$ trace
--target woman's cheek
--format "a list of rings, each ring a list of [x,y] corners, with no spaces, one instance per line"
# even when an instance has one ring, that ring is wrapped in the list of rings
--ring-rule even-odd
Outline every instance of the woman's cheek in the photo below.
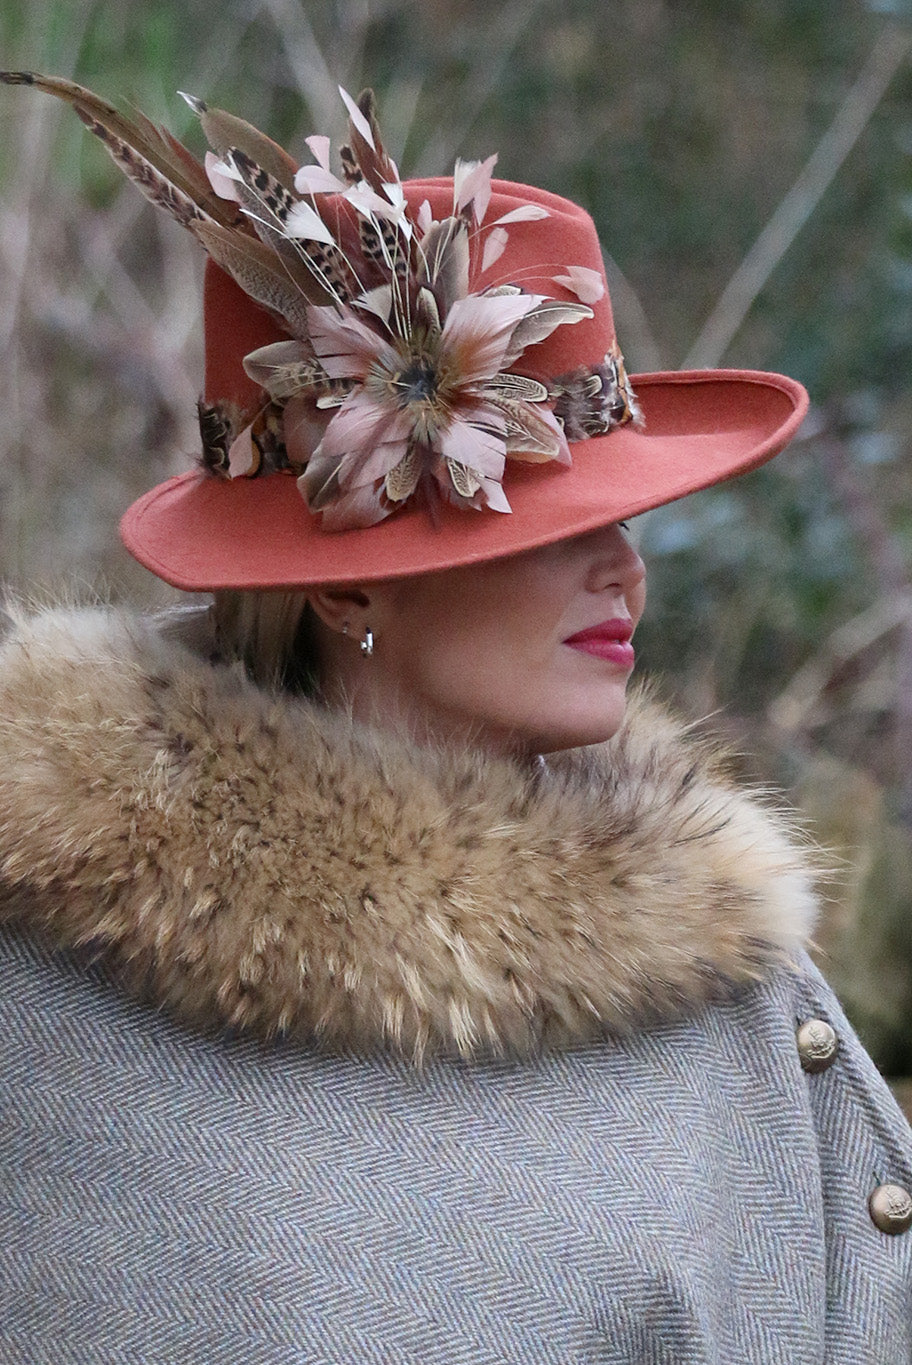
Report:
[[[647,592],[645,575],[636,585],[628,591],[626,598],[628,609],[635,625],[639,621],[645,608]]]

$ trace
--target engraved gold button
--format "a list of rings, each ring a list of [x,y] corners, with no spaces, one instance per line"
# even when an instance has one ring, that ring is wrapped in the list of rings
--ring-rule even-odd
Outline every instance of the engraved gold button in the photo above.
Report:
[[[869,1209],[873,1222],[880,1231],[892,1235],[902,1234],[912,1227],[912,1197],[906,1189],[898,1185],[886,1183],[875,1188],[869,1199]]]
[[[814,1074],[824,1071],[835,1061],[839,1048],[838,1037],[833,1029],[825,1020],[811,1019],[804,1023],[797,1031],[797,1047],[802,1068],[809,1073]]]

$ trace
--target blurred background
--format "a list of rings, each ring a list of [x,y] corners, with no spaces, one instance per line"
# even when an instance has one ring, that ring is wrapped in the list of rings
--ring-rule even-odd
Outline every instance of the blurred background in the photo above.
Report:
[[[912,0],[579,0],[222,0],[155,0],[45,0],[29,7],[2,0],[0,64],[69,76],[164,123],[202,156],[204,141],[180,89],[249,118],[303,159],[308,133],[343,134],[345,113],[335,87],[376,87],[386,143],[405,174],[449,172],[454,158],[499,154],[498,174],[565,193],[591,209],[603,240],[621,343],[631,370],[723,365],[784,370],[808,385],[814,405],[803,435],[787,454],[759,473],[639,519],[638,529],[650,572],[651,608],[639,636],[642,667],[668,699],[729,737],[745,776],[776,788],[804,812],[813,835],[836,853],[818,955],[878,1062],[911,1110],[912,997]],[[120,550],[115,524],[129,501],[161,478],[189,467],[198,446],[194,406],[202,375],[199,312],[202,255],[188,235],[144,203],[69,109],[33,91],[0,88],[0,579],[17,591],[72,589],[159,604],[170,594]]]

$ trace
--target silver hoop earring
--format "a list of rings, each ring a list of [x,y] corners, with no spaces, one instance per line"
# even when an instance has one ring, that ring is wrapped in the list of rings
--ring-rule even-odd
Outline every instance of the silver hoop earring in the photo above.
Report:
[[[374,637],[370,627],[366,627],[364,637],[360,643],[361,652],[363,657],[367,658],[371,657],[374,651]]]

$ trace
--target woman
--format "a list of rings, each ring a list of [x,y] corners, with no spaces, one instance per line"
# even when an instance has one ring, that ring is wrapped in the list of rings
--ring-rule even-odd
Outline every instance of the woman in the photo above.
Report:
[[[540,191],[490,180],[492,162],[457,166],[454,179],[404,183],[384,151],[368,97],[353,104],[345,180],[332,172],[324,139],[310,139],[315,165],[299,168],[246,124],[197,105],[214,150],[206,176],[170,143],[68,84],[17,76],[67,97],[144,188],[191,227],[211,253],[206,286],[207,400],[200,408],[204,469],[168,481],[133,505],[121,526],[127,547],[165,580],[213,600],[155,621],[97,609],[16,618],[0,654],[3,1143],[3,1362],[628,1362],[902,1362],[912,1353],[912,1136],[805,949],[815,907],[804,844],[780,815],[729,782],[715,754],[642,696],[625,702],[645,578],[621,519],[753,466],[783,449],[806,409],[802,388],[784,377],[731,370],[627,377],[616,342],[593,225],[580,208]]]

